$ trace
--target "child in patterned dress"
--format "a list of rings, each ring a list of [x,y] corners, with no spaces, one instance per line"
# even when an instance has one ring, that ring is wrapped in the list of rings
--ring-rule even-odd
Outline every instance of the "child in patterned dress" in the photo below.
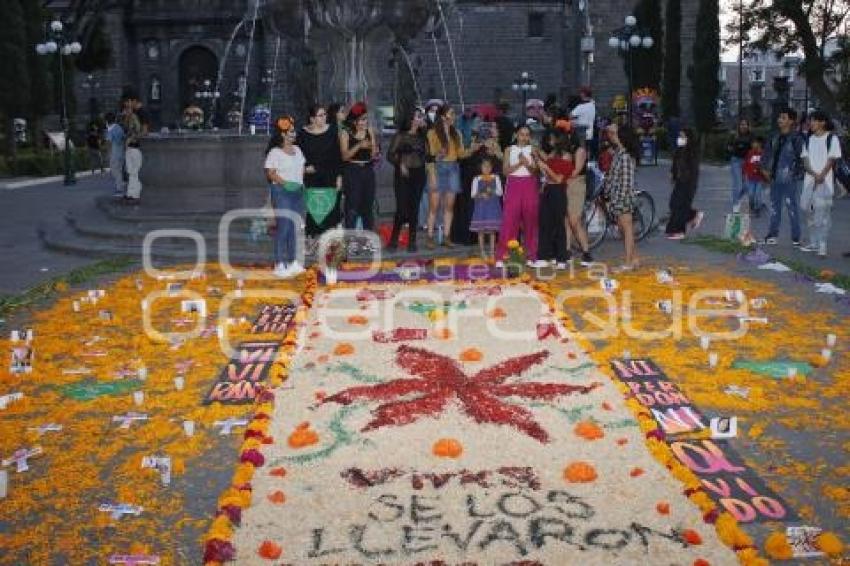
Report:
[[[481,174],[475,177],[472,183],[471,196],[474,203],[474,209],[469,231],[478,233],[478,240],[482,259],[487,260],[488,256],[485,250],[485,239],[489,237],[489,257],[495,257],[495,244],[496,234],[499,230],[502,220],[502,214],[501,197],[503,193],[501,180],[498,175],[493,174],[493,162],[488,156],[481,161]]]

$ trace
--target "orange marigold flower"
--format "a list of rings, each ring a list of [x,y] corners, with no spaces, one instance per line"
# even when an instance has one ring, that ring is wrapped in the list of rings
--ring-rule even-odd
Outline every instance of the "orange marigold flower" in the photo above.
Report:
[[[466,362],[475,362],[483,360],[483,355],[481,351],[475,348],[468,348],[461,352],[460,356],[460,360]]]
[[[691,529],[685,529],[682,533],[682,537],[684,541],[691,545],[698,545],[702,544],[702,539],[700,535],[695,531]]]
[[[449,438],[438,439],[433,446],[432,451],[435,456],[446,458],[459,458],[463,451],[462,445],[458,440]]]
[[[334,355],[341,356],[346,355],[350,355],[354,353],[354,347],[349,343],[340,343],[335,347],[334,351]]]
[[[638,477],[644,474],[644,470],[643,469],[639,467],[634,467],[630,472],[630,476],[634,478],[634,477]]]
[[[563,473],[565,480],[571,483],[586,483],[593,482],[598,477],[595,469],[590,463],[582,461],[578,461],[570,464],[565,468]]]
[[[823,532],[815,539],[815,545],[823,552],[830,556],[839,556],[843,553],[844,546],[842,542],[835,533],[829,532]]]
[[[300,424],[292,434],[288,438],[288,443],[291,448],[303,448],[318,443],[319,439],[318,434],[310,429],[309,423],[305,422]]]
[[[279,490],[272,493],[268,496],[268,500],[274,504],[280,505],[285,503],[286,499],[285,494]]]
[[[282,548],[278,545],[272,542],[267,540],[262,543],[258,551],[259,556],[263,558],[271,560],[275,560],[279,558],[282,554]]]
[[[282,467],[276,467],[278,468],[274,468],[270,471],[270,475],[274,477],[281,477],[281,478],[286,476],[286,469]]]
[[[777,560],[787,560],[793,558],[793,549],[789,543],[785,532],[773,532],[765,540],[764,546],[766,554],[771,558]]]
[[[581,421],[574,427],[574,433],[578,436],[590,441],[600,439],[604,437],[604,432],[597,424],[591,421]]]
[[[659,514],[664,515],[668,515],[670,512],[670,507],[669,503],[665,502],[659,502],[656,506],[656,510]]]

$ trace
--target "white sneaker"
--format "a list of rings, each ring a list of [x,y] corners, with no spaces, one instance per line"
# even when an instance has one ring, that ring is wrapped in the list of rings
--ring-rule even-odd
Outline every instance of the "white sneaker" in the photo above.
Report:
[[[546,260],[535,260],[537,261],[528,262],[529,267],[533,268],[534,269],[542,269],[550,266],[551,264]]]
[[[275,266],[273,273],[275,277],[284,278],[288,278],[290,275],[290,268],[282,263],[280,263]]]
[[[298,261],[294,261],[289,267],[289,276],[293,277],[297,276],[305,272],[305,268],[300,265]]]
[[[827,248],[826,243],[821,243],[818,248],[818,256],[821,257],[826,257],[827,255]]]
[[[816,246],[812,244],[808,244],[810,245],[805,245],[798,248],[800,252],[814,252],[818,250],[817,246]]]
[[[559,262],[555,264],[555,268],[562,271],[567,269],[567,264],[563,262]]]

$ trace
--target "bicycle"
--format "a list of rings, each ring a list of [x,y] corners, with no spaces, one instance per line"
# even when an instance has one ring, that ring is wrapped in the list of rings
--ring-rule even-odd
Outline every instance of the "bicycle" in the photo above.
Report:
[[[585,202],[582,219],[587,233],[589,249],[596,249],[606,238],[610,234],[612,238],[621,238],[619,227],[615,216],[609,212],[606,200],[602,192],[602,182],[605,175],[591,163],[586,174],[594,176],[594,189]],[[656,218],[656,212],[654,200],[650,194],[645,191],[635,188],[635,207],[632,214],[633,229],[635,241],[641,241],[653,230]]]

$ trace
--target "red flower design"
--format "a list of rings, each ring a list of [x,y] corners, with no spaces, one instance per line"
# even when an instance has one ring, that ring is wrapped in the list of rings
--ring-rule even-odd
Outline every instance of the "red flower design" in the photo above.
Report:
[[[361,430],[365,432],[388,426],[399,426],[413,423],[422,417],[439,415],[454,399],[458,402],[463,412],[478,423],[489,423],[512,426],[542,443],[549,442],[548,433],[535,421],[530,410],[502,401],[506,397],[518,397],[535,400],[552,400],[557,397],[577,393],[586,394],[602,384],[596,383],[586,386],[536,382],[504,383],[508,378],[519,375],[533,366],[539,364],[549,356],[548,350],[512,358],[481,370],[470,376],[451,358],[419,348],[403,345],[397,349],[396,361],[398,365],[417,378],[400,378],[376,385],[353,387],[323,399],[320,404],[332,402],[345,405],[358,401],[382,401],[372,412],[374,418]]]

